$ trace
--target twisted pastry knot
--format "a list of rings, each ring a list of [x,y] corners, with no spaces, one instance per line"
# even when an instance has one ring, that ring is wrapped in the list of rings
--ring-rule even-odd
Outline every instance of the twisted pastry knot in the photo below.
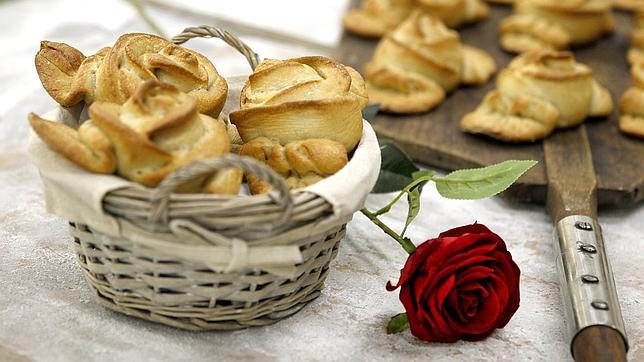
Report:
[[[227,94],[227,84],[207,58],[198,53],[174,44],[160,37],[147,34],[132,33],[121,36],[112,48],[107,47],[87,58],[78,50],[66,44],[43,41],[35,59],[37,72],[46,91],[62,106],[69,107],[83,101],[90,104],[96,101],[122,104],[133,95],[140,84],[147,80],[157,80],[171,84],[197,101],[198,111],[216,118],[223,107]]]
[[[634,81],[634,85],[625,91],[620,100],[619,105],[620,110],[619,125],[620,130],[628,134],[642,138],[644,138],[644,62],[637,62],[631,66],[631,74]]]
[[[407,113],[424,112],[434,107],[444,99],[445,93],[454,89],[460,84],[484,84],[496,70],[495,62],[488,54],[481,50],[461,44],[458,33],[449,29],[438,19],[429,15],[416,11],[393,32],[384,37],[376,48],[373,58],[365,67],[365,74],[369,97],[373,102],[380,103],[382,110],[398,113]]]
[[[365,36],[378,38],[393,30],[400,24],[416,9],[438,17],[449,27],[456,28],[464,24],[478,21],[486,17],[489,13],[489,9],[485,3],[480,0],[364,0],[359,9],[349,10],[343,18],[344,27],[349,31]]]
[[[512,52],[523,52],[537,50],[560,50],[567,49],[572,45],[590,43],[605,34],[613,31],[614,23],[609,0],[515,0],[514,5],[515,14],[501,21],[499,30],[502,49]]]
[[[514,59],[507,68],[500,73],[497,80],[497,90],[488,94],[478,108],[464,117],[461,122],[461,128],[467,132],[483,134],[506,141],[520,142],[531,141],[544,138],[551,134],[554,129],[575,126],[590,116],[608,116],[612,111],[613,105],[609,92],[595,81],[590,68],[575,61],[571,52],[528,52]]]
[[[198,113],[195,100],[181,92],[174,86],[156,81],[147,81],[141,85],[123,105],[114,103],[96,102],[89,107],[90,118],[76,130],[61,123],[45,120],[32,113],[28,116],[31,126],[46,144],[79,166],[93,172],[109,174],[115,172],[122,177],[149,187],[154,187],[176,169],[197,160],[227,154],[230,150],[230,142],[225,125],[219,120]],[[178,192],[205,192],[238,194],[243,173],[238,170],[226,170],[182,186]]]
[[[240,110],[230,113],[231,122],[235,124],[243,141],[248,142],[259,137],[266,137],[284,144],[304,139],[315,138],[329,139],[338,142],[344,146],[347,152],[353,150],[362,136],[362,110],[368,102],[364,82],[361,76],[354,70],[328,58],[315,56],[283,60],[266,60],[260,64],[246,82],[241,92]]]
[[[334,174],[347,164],[348,158],[346,150],[342,144],[328,139],[309,139],[293,142],[283,145],[264,137],[259,137],[243,145],[239,151],[240,155],[249,156],[265,163],[276,171],[286,179],[289,188],[294,189],[308,186]],[[247,177],[249,188],[252,194],[264,193],[271,190],[270,184],[249,174]]]

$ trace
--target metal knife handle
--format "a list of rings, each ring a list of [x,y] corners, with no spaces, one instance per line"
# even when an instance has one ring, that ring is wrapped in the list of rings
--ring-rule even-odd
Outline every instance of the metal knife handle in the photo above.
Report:
[[[587,354],[594,360],[619,360],[621,355],[625,360],[625,354],[628,349],[628,344],[612,272],[606,255],[600,226],[594,218],[578,215],[563,217],[556,225],[555,238],[556,261],[561,279],[561,288],[571,339],[571,352],[578,361],[582,357],[576,355],[575,341],[592,327],[604,327],[612,335],[615,330],[623,343],[623,348],[618,342],[616,349],[609,346],[599,346],[600,341],[596,340],[593,346],[583,347],[596,350],[592,353]],[[609,354],[612,349],[622,350],[615,354]]]

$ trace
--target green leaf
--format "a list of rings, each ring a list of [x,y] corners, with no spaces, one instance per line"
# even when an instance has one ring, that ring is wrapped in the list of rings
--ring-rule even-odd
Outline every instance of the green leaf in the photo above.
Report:
[[[497,164],[482,168],[459,170],[453,172],[442,178],[434,178],[438,192],[445,198],[456,199],[480,199],[493,196],[505,190],[515,182],[518,178],[535,165],[538,161],[524,160],[520,161],[514,160],[509,160]]]
[[[390,141],[384,141],[380,141],[382,161],[379,177],[372,191],[374,193],[384,193],[393,192],[401,190],[411,182],[413,181],[412,175],[420,170],[413,162],[400,148]]]
[[[408,209],[407,217],[405,223],[404,227],[400,235],[404,237],[405,234],[408,227],[411,223],[415,219],[419,212],[421,207],[420,198],[422,187],[414,187],[411,191],[407,193]]]
[[[394,334],[402,332],[409,328],[409,321],[406,313],[400,313],[391,318],[387,326],[387,334]]]

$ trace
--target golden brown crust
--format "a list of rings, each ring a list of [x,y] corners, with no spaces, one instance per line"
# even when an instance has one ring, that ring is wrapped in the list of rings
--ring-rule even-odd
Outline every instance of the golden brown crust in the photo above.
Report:
[[[500,27],[500,39],[503,49],[513,52],[521,52],[535,50],[560,50],[568,48],[571,44],[585,44],[593,41],[605,34],[613,31],[614,23],[609,0],[587,0],[569,1],[547,0],[516,0],[514,8],[515,14],[504,20]]]
[[[549,103],[538,99],[519,95],[514,98],[507,97],[496,90],[488,93],[481,104],[475,111],[465,115],[461,121],[461,128],[464,132],[483,134],[499,140],[511,142],[531,142],[545,138],[553,132],[560,112]]]
[[[227,154],[230,150],[230,142],[225,125],[220,121],[199,113],[194,99],[181,92],[174,86],[156,81],[149,81],[142,84],[124,104],[94,102],[89,109],[90,120],[84,123],[77,131],[59,123],[41,120],[30,114],[30,121],[34,129],[49,146],[80,166],[94,172],[110,173],[115,172],[125,178],[150,187],[156,186],[168,175],[176,169],[197,160]],[[224,173],[207,181],[205,191],[228,192],[238,191],[242,176]],[[180,188],[184,192],[201,191],[201,180]]]
[[[489,13],[489,7],[481,0],[365,0],[358,9],[349,10],[343,18],[343,24],[346,30],[363,36],[379,38],[392,31],[410,16],[413,11],[420,11],[434,16],[438,18],[451,28],[457,28],[463,25],[481,20],[487,17]]]
[[[261,137],[244,144],[241,148],[239,154],[245,156],[249,156],[265,163],[285,178],[290,189],[294,189],[308,186],[334,174],[348,163],[348,156],[343,144],[327,139],[308,139],[289,143],[283,146],[277,142]],[[253,195],[270,191],[271,186],[264,181],[248,174],[249,189]]]
[[[445,25],[451,28],[457,28],[463,25],[485,19],[489,14],[489,8],[486,3],[480,0],[417,0],[420,10],[439,18]]]
[[[347,151],[353,150],[362,136],[362,110],[368,102],[364,81],[356,71],[326,57],[302,57],[282,61],[268,60],[263,62],[248,79],[241,93],[240,101],[241,109],[230,113],[230,120],[237,128],[242,139],[247,142],[259,137],[265,137],[277,140],[283,144],[309,138],[324,138],[334,140],[344,145]]]
[[[497,77],[497,90],[489,93],[477,109],[463,118],[460,126],[465,132],[486,134],[491,137],[510,142],[527,142],[545,138],[556,128],[570,127],[580,123],[590,116],[607,116],[612,112],[613,104],[609,93],[593,79],[591,69],[584,65],[576,62],[572,53],[566,52],[539,51],[526,53],[515,58]]]
[[[644,62],[644,13],[639,12],[634,15],[633,20],[633,29],[630,38],[630,47],[627,54],[627,59],[631,65],[638,63]],[[642,9],[644,12],[644,7]],[[644,2],[641,3],[644,5]]]
[[[43,41],[36,57],[36,69],[47,92],[61,105],[68,107],[83,101],[90,104],[96,101],[123,104],[135,91],[140,84],[147,80],[158,80],[172,84],[196,100],[199,112],[213,116],[217,116],[223,107],[227,93],[227,84],[207,58],[198,53],[174,44],[160,37],[147,34],[132,33],[121,36],[112,48],[104,48],[96,54],[86,58],[77,50],[65,44]]]
[[[344,26],[346,30],[359,35],[378,38],[382,36],[393,29],[408,17],[415,7],[415,0],[366,0],[361,3],[361,8],[349,10],[344,16],[342,20]]]
[[[634,80],[634,85],[625,91],[620,100],[619,105],[620,110],[619,127],[622,132],[639,137],[644,138],[644,63],[639,62],[632,65],[631,70],[631,74]]]
[[[381,105],[381,110],[403,114],[424,112],[438,105],[444,98],[446,93],[452,90],[462,83],[481,84],[487,82],[496,69],[494,60],[482,50],[462,45],[456,32],[449,29],[438,19],[417,10],[393,32],[384,37],[376,48],[373,58],[365,67],[365,74],[369,99]]]
[[[584,121],[588,116],[605,116],[611,113],[613,107],[610,95],[606,89],[598,84],[592,76],[592,70],[588,67],[575,61],[573,54],[569,52],[547,52],[530,52],[519,56],[512,61],[507,68],[500,73],[497,82],[497,89],[506,96],[513,98],[520,95],[538,98],[551,104],[557,108],[560,114],[557,124],[558,128],[574,126]]]
[[[60,122],[55,122],[43,119],[33,113],[29,113],[29,121],[32,128],[47,145],[79,166],[93,172],[109,174],[115,172],[116,168],[116,157],[111,143],[107,137],[98,129],[92,121],[87,121],[76,130]]]

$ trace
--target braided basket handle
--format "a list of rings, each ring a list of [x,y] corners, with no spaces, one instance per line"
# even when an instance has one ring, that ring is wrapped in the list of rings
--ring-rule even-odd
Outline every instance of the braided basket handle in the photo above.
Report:
[[[151,223],[167,222],[169,213],[168,210],[171,194],[178,186],[186,182],[201,176],[211,174],[217,171],[232,168],[240,168],[247,174],[251,174],[267,182],[272,185],[274,189],[278,191],[279,197],[274,199],[277,205],[281,206],[283,211],[281,217],[275,221],[275,225],[283,225],[291,218],[294,204],[290,191],[283,177],[270,168],[256,160],[249,157],[241,156],[234,154],[228,154],[223,156],[196,161],[190,164],[177,169],[160,183],[154,191],[151,198],[151,212],[148,219]]]
[[[228,32],[212,26],[202,25],[203,26],[189,27],[185,29],[179,34],[173,37],[171,41],[175,44],[182,44],[189,40],[189,39],[202,37],[205,38],[217,38],[221,39],[238,51],[246,58],[252,70],[254,70],[260,62],[259,56],[250,47],[235,36]]]

